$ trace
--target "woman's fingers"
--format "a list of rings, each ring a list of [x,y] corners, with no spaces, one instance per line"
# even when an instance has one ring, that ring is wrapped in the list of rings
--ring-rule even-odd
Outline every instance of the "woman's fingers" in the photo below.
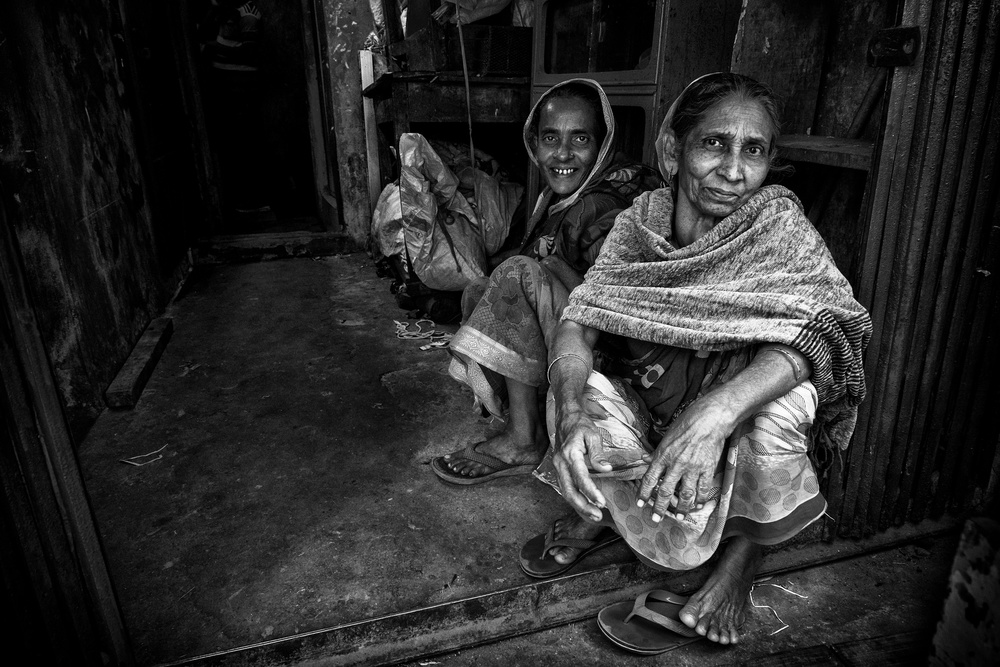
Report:
[[[560,488],[565,499],[580,513],[595,521],[599,521],[602,516],[602,509],[605,505],[605,499],[591,479],[586,460],[586,448],[581,438],[572,440],[562,447],[555,457],[554,461],[560,483]]]
[[[658,453],[653,456],[646,473],[644,475],[641,482],[638,495],[638,504],[640,507],[649,502],[654,488],[658,486],[662,475],[666,467],[666,463],[663,456]]]
[[[696,509],[701,509],[708,501],[710,499],[712,487],[713,477],[703,473],[699,478],[697,489],[696,502]]]
[[[698,496],[697,489],[697,483],[693,480],[701,478],[695,474],[688,474],[681,477],[678,484],[677,499],[675,513],[680,520],[695,508]]]
[[[657,488],[657,497],[653,506],[653,521],[657,522],[669,512],[673,512],[675,506],[681,502],[679,495],[681,491],[678,488],[678,484],[682,476],[678,466],[671,466],[666,472],[662,480]],[[683,518],[682,514],[678,513],[678,518]]]

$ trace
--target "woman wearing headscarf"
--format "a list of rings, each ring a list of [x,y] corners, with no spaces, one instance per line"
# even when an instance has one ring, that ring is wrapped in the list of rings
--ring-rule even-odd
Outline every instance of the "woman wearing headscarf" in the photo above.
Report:
[[[476,484],[501,476],[530,473],[541,459],[549,441],[539,407],[539,392],[545,388],[548,345],[571,290],[581,283],[586,270],[592,265],[617,214],[631,204],[635,197],[662,184],[654,170],[614,154],[615,123],[610,104],[601,86],[589,79],[573,79],[553,86],[536,102],[524,126],[523,142],[545,185],[530,216],[518,254],[501,263],[486,282],[470,284],[463,295],[464,324],[450,342],[450,375],[472,388],[477,408],[504,420],[504,429],[493,437],[432,461],[432,469],[444,481],[459,484]]]
[[[640,196],[616,223],[586,281],[574,291],[555,335],[548,368],[551,384],[547,414],[553,447],[536,474],[556,487],[578,514],[558,520],[549,533],[529,540],[521,552],[521,568],[534,577],[555,576],[619,534],[642,562],[660,570],[687,570],[701,565],[722,548],[722,554],[706,584],[689,599],[659,590],[604,609],[598,617],[600,627],[614,642],[637,653],[657,653],[699,636],[724,644],[737,642],[749,592],[765,546],[783,542],[819,518],[827,508],[808,452],[814,447],[846,448],[865,389],[862,356],[871,334],[871,322],[793,193],[781,186],[762,186],[774,159],[779,125],[776,102],[769,88],[743,75],[716,73],[698,79],[685,89],[666,115],[657,142],[661,170],[669,186]]]

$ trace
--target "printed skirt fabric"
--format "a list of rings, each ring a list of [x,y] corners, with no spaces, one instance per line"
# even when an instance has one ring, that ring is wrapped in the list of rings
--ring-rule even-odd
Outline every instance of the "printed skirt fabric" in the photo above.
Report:
[[[647,439],[649,416],[641,400],[625,382],[594,371],[589,380],[584,399],[598,403],[608,415],[596,422],[603,435],[604,456],[612,463],[612,473],[592,473],[595,482],[607,501],[605,516],[643,562],[658,569],[685,570],[699,566],[714,554],[722,540],[741,535],[759,544],[770,545],[786,541],[824,514],[826,507],[814,469],[808,457],[809,431],[819,402],[813,383],[806,381],[765,406],[735,430],[728,440],[716,473],[709,502],[680,521],[668,514],[658,524],[652,521],[652,502],[640,509],[636,505],[641,478],[648,466],[641,461],[642,455],[653,450]],[[534,475],[559,491],[550,449]],[[547,405],[548,433],[554,434],[554,402],[550,392]],[[592,458],[600,452],[590,452]]]
[[[524,256],[514,256],[500,264],[491,275],[482,296],[468,318],[451,340],[449,350],[452,356],[448,374],[471,387],[478,403],[495,416],[502,417],[506,409],[506,377],[530,386],[540,387],[546,383],[547,344],[554,332],[563,309],[568,302],[568,291],[537,260]]]

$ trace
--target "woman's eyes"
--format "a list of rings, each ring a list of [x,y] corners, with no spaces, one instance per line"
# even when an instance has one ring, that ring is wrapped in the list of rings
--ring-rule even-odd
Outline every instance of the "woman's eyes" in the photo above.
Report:
[[[592,138],[588,135],[574,135],[572,138],[573,143],[583,146],[589,144]],[[541,141],[546,144],[555,144],[559,143],[560,139],[558,135],[542,135]]]
[[[717,137],[708,137],[704,139],[703,144],[707,149],[715,151],[725,150],[727,146],[726,142]],[[764,148],[758,144],[750,144],[743,148],[744,152],[753,157],[762,157],[766,154]]]

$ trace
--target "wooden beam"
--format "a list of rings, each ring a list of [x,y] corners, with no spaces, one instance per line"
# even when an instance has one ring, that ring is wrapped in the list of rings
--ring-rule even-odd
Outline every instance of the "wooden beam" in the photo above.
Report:
[[[27,619],[32,639],[48,643],[38,648],[52,658],[52,664],[119,665],[133,664],[132,652],[77,461],[73,440],[35,315],[36,311],[25,274],[19,244],[0,204],[0,368],[0,460],[0,511],[10,544],[0,550],[0,559],[5,573],[26,579],[15,591],[7,587],[8,600],[19,609],[19,617],[11,626],[12,631]]]
[[[173,332],[173,323],[170,317],[161,317],[150,322],[115,378],[105,393],[105,401],[110,408],[133,408],[138,400]]]
[[[381,191],[381,179],[378,149],[378,130],[376,121],[374,100],[367,96],[363,96],[363,113],[365,129],[368,172],[368,191],[370,208],[373,213]],[[360,50],[359,56],[362,90],[366,90],[375,83],[374,66],[374,54],[367,50]]]
[[[362,248],[369,231],[371,215],[368,192],[368,164],[361,87],[361,77],[357,61],[353,54],[362,49],[365,40],[373,28],[373,19],[368,3],[349,3],[338,0],[317,0],[317,6],[323,17],[327,48],[323,70],[327,79],[329,94],[327,119],[331,125],[325,129],[328,143],[336,146],[339,193],[344,227],[349,236]]]
[[[792,161],[806,162],[836,167],[866,171],[870,169],[873,146],[871,141],[830,137],[820,137],[802,134],[781,135],[777,142],[782,157]]]

